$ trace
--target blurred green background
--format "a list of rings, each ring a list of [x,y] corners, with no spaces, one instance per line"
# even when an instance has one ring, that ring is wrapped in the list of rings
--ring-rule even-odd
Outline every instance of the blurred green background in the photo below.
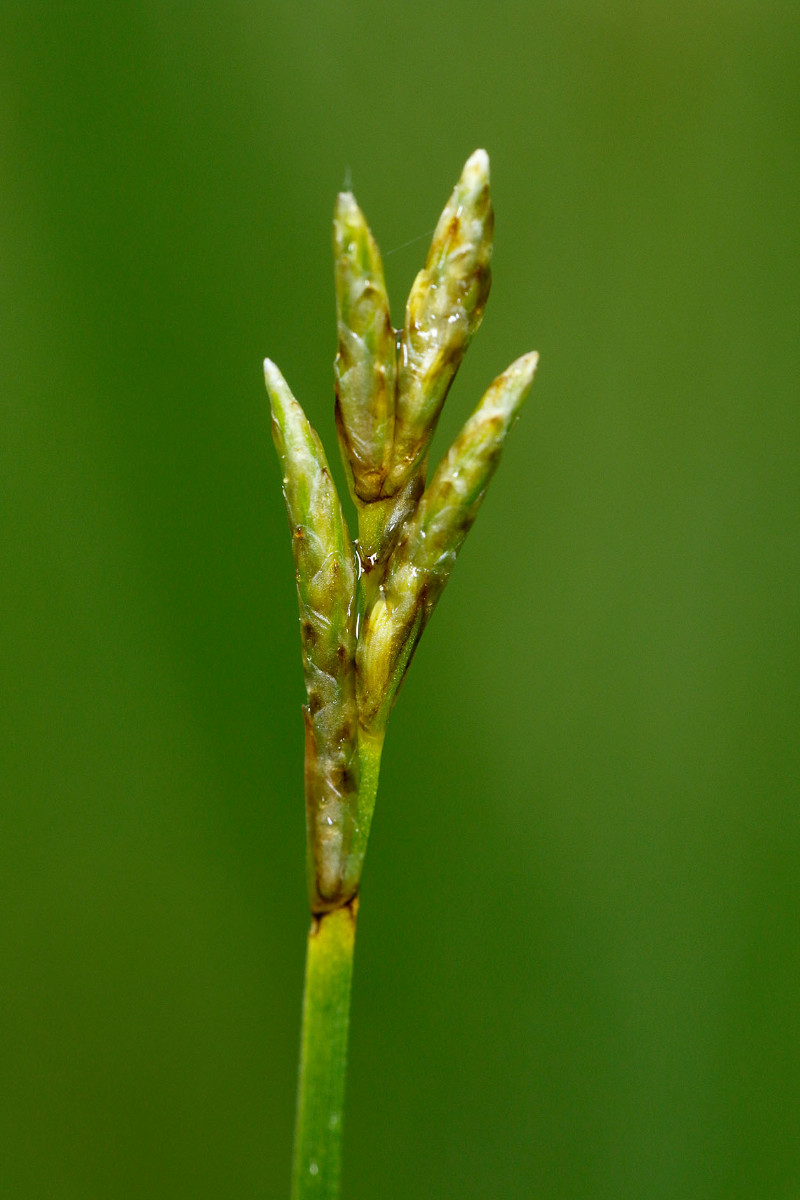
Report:
[[[800,10],[795,3],[737,0],[404,3],[6,3],[0,8],[0,613],[0,1191],[11,1200],[287,1196],[305,934],[300,655],[291,556],[259,364],[274,357],[334,455],[331,366],[335,343],[329,225],[335,193],[349,177],[384,252],[396,323],[440,209],[472,149],[490,150],[497,219],[494,296],[444,413],[440,452],[491,379],[522,351],[541,351],[540,377],[393,715],[363,893],[357,956],[345,1155],[344,1198],[487,1197],[581,1200],[787,1200],[800,1195],[800,629]]]

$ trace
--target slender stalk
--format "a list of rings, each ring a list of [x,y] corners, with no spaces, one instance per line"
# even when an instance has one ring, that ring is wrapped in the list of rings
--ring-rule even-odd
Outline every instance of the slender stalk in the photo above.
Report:
[[[350,904],[314,918],[308,938],[292,1191],[292,1200],[335,1200],[339,1195],[344,1092],[351,984],[358,898]]]

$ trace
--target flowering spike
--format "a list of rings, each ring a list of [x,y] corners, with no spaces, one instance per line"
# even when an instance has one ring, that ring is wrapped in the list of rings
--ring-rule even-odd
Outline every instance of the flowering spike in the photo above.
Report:
[[[445,455],[406,526],[394,552],[382,588],[371,609],[357,650],[359,717],[366,728],[384,724],[414,648],[450,576],[461,546],[473,523],[500,458],[505,439],[532,385],[538,357],[532,352],[515,361],[491,386]]]
[[[339,350],[335,362],[337,432],[360,530],[357,543],[351,544],[322,446],[277,368],[267,359],[265,373],[273,411],[273,432],[284,475],[284,492],[293,535],[306,683],[306,800],[311,902],[316,914],[349,904],[357,893],[372,814],[386,720],[416,644],[445,585],[498,462],[506,435],[532,383],[538,356],[525,354],[496,379],[425,487],[429,447],[446,393],[482,316],[489,290],[493,224],[487,154],[478,149],[468,160],[437,225],[425,265],[411,288],[402,332],[392,330],[380,252],[363,215],[350,191],[338,195],[333,224]]]
[[[306,730],[306,795],[311,901],[315,912],[338,900],[346,884],[347,864],[356,819],[358,782],[357,712],[355,695],[356,575],[353,551],[336,491],[320,441],[275,364],[267,358],[263,368],[271,404],[273,436],[283,471],[283,488],[292,536],[300,617],[303,661],[308,702],[304,710]]]
[[[396,377],[395,363],[396,355],[395,336],[391,323],[380,252],[354,196],[348,192],[338,195],[334,217],[334,245],[338,335],[338,350],[335,363],[336,420],[341,450],[354,500],[368,502],[380,499],[390,467],[394,429]]]
[[[493,213],[489,191],[489,158],[484,150],[476,150],[468,160],[435,229],[426,264],[416,278],[408,298],[400,346],[398,372],[398,396],[392,471],[388,492],[395,492],[424,463],[446,395],[471,339],[480,323],[489,293],[493,227]]]

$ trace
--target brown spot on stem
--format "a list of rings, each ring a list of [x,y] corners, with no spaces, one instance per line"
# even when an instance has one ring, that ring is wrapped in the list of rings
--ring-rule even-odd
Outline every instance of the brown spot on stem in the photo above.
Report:
[[[351,795],[355,793],[357,786],[357,776],[352,767],[348,765],[342,768],[340,773],[341,781],[341,788],[345,795]]]
[[[312,912],[312,921],[309,936],[313,937],[317,936],[326,917],[332,913],[341,910],[347,911],[354,927],[356,923],[360,900],[358,892],[351,896],[327,907]]]

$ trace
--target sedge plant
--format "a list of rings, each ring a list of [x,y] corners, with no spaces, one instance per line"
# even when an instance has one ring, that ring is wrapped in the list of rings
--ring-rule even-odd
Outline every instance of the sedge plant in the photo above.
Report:
[[[446,395],[471,339],[480,324],[489,291],[493,225],[487,153],[478,149],[468,160],[436,227],[426,262],[411,287],[402,330],[393,329],[379,248],[351,192],[338,195],[333,222],[338,339],[335,367],[335,414],[339,445],[357,521],[357,538],[352,541],[320,439],[273,361],[263,364],[294,552],[307,703],[304,707],[307,874],[311,914],[307,953],[291,1200],[334,1200],[339,1194],[345,1070],[352,970],[360,882],[377,790],[380,760],[388,718],[412,656],[482,502],[509,431],[532,384],[538,355],[527,353],[496,378],[428,480],[429,449]]]

